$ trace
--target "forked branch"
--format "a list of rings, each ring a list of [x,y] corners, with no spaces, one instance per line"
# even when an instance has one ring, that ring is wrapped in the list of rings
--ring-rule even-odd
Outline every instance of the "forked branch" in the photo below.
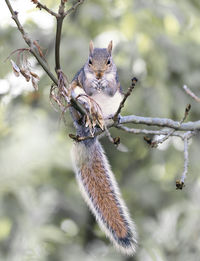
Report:
[[[184,170],[181,179],[177,181],[177,188],[181,188],[184,186],[184,182],[188,169],[188,140],[193,136],[199,134],[200,130],[200,120],[192,122],[183,123],[189,111],[189,107],[186,108],[185,115],[181,121],[176,121],[165,118],[160,118],[142,117],[134,115],[119,117],[120,112],[124,106],[127,99],[135,86],[137,79],[133,77],[131,85],[124,97],[116,113],[110,123],[106,127],[106,134],[111,142],[117,145],[120,141],[119,137],[113,139],[107,128],[115,127],[127,132],[135,134],[141,134],[162,135],[166,136],[156,143],[164,142],[171,136],[176,136],[181,138],[184,142]],[[22,26],[18,18],[18,12],[13,10],[9,0],[5,0],[13,19],[15,22],[24,40],[29,47],[28,51],[34,55],[38,62],[45,71],[55,86],[51,90],[51,94],[53,99],[59,106],[62,112],[65,112],[68,107],[72,106],[82,114],[86,113],[80,104],[75,100],[69,100],[70,96],[68,86],[68,80],[61,68],[60,57],[60,47],[62,28],[64,18],[76,10],[78,6],[84,2],[84,0],[78,0],[72,7],[65,11],[65,4],[68,0],[61,0],[59,6],[58,13],[54,12],[45,5],[36,0],[32,0],[36,7],[44,10],[56,18],[57,24],[55,46],[55,70],[57,75],[57,79],[49,68],[47,63],[40,51],[40,48],[37,42],[32,40]],[[155,126],[163,128],[166,127],[170,129],[164,130],[163,129],[157,130],[151,130],[130,128],[123,125],[128,123],[141,125]],[[81,141],[92,138],[101,134],[103,132],[100,128],[95,131],[94,136],[80,137],[72,134],[69,136],[77,141]],[[200,98],[195,95],[187,86],[183,86],[186,93],[192,97],[195,101],[200,102]],[[64,100],[64,103],[61,101]]]

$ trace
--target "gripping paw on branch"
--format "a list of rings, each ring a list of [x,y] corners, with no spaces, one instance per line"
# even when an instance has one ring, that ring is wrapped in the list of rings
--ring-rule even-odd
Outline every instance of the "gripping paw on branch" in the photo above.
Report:
[[[105,131],[103,118],[102,115],[101,110],[91,97],[81,94],[75,98],[71,96],[67,79],[61,69],[60,62],[60,45],[62,29],[62,24],[65,17],[75,11],[78,6],[84,2],[84,0],[76,0],[69,10],[65,10],[65,6],[66,0],[60,0],[59,10],[56,13],[41,3],[37,0],[31,0],[38,8],[43,10],[54,16],[57,24],[56,30],[55,49],[55,67],[56,75],[51,71],[46,60],[45,59],[40,47],[36,41],[31,39],[19,20],[18,15],[18,11],[14,10],[9,0],[5,0],[12,18],[15,22],[17,27],[28,47],[29,48],[20,48],[15,51],[22,54],[27,52],[34,56],[39,64],[44,70],[53,84],[51,91],[51,97],[58,105],[63,114],[67,108],[72,107],[79,112],[78,114],[85,117],[85,124],[90,127],[91,133],[96,136]],[[189,139],[200,132],[200,120],[184,122],[188,112],[186,111],[184,118],[180,121],[175,121],[171,119],[151,117],[143,117],[134,115],[122,116],[118,117],[125,103],[127,98],[131,93],[138,79],[133,78],[131,86],[121,102],[117,111],[113,118],[114,120],[112,124],[106,125],[106,132],[114,144],[118,143],[119,139],[113,141],[107,130],[112,127],[115,127],[132,134],[159,135],[164,135],[164,138],[155,144],[163,142],[171,136],[175,136],[181,138],[184,142],[184,162],[185,162],[183,175],[178,184],[183,184],[187,173],[188,159],[188,148],[187,143]],[[38,79],[37,75],[26,67],[22,67],[18,62],[12,62],[13,69],[16,76],[22,75],[26,80],[33,79],[33,81]],[[144,125],[161,128],[156,130],[137,128],[130,128],[124,125],[129,124],[127,123],[138,125],[136,126]],[[183,86],[186,93],[199,103],[200,98],[196,95],[186,86]],[[100,127],[94,134],[93,130],[96,125]],[[107,50],[111,51],[112,44]],[[81,137],[84,139],[93,137],[92,136],[90,137]]]
[[[71,94],[71,100],[74,99],[82,106],[85,112],[85,126],[89,128],[92,135],[94,134],[95,127],[98,126],[103,130],[105,125],[101,108],[97,102],[92,98],[85,93],[82,88],[78,87],[77,86],[74,90],[72,86],[71,86],[70,90]]]

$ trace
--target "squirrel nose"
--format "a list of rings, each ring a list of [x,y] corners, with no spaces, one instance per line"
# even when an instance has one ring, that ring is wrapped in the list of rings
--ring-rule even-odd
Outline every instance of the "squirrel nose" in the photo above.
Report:
[[[103,76],[103,72],[99,70],[99,71],[96,72],[96,76],[98,80],[99,79]]]

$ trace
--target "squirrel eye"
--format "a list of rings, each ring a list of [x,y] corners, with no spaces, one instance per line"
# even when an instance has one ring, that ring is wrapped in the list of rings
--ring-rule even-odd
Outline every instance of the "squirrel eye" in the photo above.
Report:
[[[107,62],[107,65],[111,64],[110,63],[110,58]]]
[[[92,61],[93,60],[89,59],[89,64],[92,65]]]

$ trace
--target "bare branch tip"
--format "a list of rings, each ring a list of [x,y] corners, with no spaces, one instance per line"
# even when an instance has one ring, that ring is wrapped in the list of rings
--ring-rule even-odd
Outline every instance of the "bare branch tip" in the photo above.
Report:
[[[132,84],[134,84],[135,85],[138,81],[139,80],[135,77],[133,77],[132,80]]]
[[[151,146],[152,146],[152,139],[146,136],[143,137],[143,138],[146,143]]]
[[[57,17],[58,15],[58,14],[54,12],[45,5],[44,5],[37,0],[31,0],[31,2],[37,6],[35,7],[41,10],[43,9],[53,16]]]
[[[137,82],[138,81],[136,77],[133,77],[131,80],[131,85],[128,89],[126,93],[125,93],[123,98],[120,104],[118,109],[113,118],[114,121],[116,122],[118,119],[118,117],[121,111],[124,106],[125,103],[127,99],[131,94]]]
[[[184,85],[183,88],[188,95],[192,97],[195,101],[200,103],[200,98],[195,94],[191,91],[189,87],[186,86],[188,85]]]
[[[113,140],[114,144],[118,146],[120,143],[120,137],[118,136],[119,137],[114,137]]]
[[[181,190],[184,188],[182,187],[186,187],[185,186],[184,182],[180,180],[176,180],[176,190]]]

